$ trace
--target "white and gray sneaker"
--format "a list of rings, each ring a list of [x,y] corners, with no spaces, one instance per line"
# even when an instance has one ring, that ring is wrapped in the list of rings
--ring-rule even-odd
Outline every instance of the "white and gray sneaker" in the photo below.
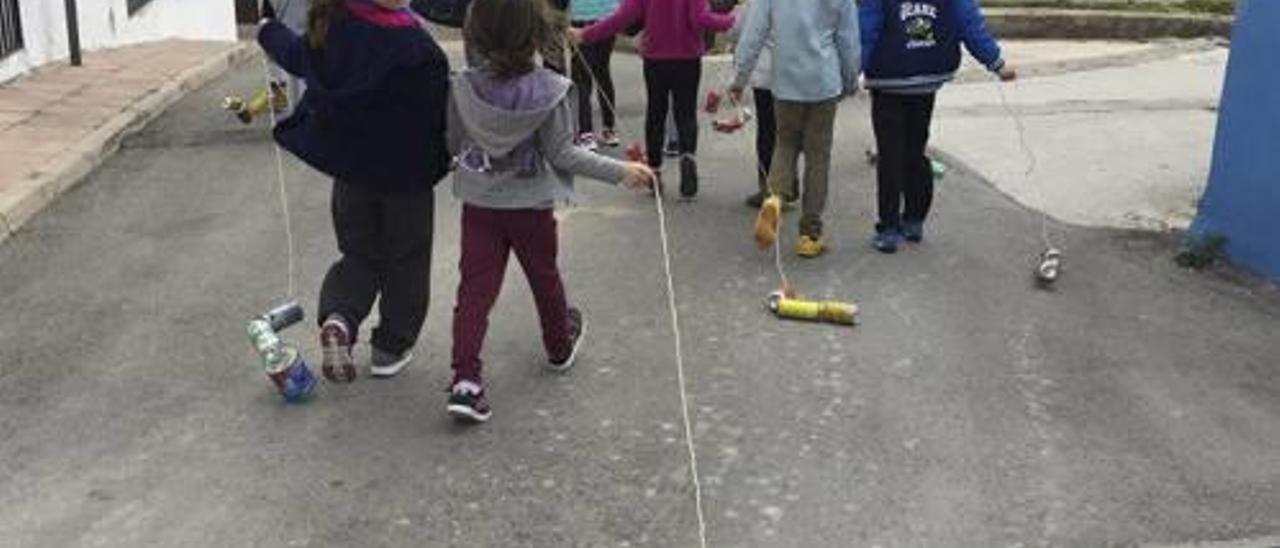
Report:
[[[548,368],[553,371],[560,372],[566,371],[573,367],[575,360],[586,334],[587,326],[584,318],[580,310],[574,307],[570,307],[568,311],[568,320],[571,339],[570,351],[567,357],[558,358],[550,358]]]
[[[372,377],[383,378],[387,378],[392,377],[398,374],[411,363],[414,357],[412,351],[407,350],[401,354],[396,354],[378,349],[377,347],[372,348],[370,373]]]

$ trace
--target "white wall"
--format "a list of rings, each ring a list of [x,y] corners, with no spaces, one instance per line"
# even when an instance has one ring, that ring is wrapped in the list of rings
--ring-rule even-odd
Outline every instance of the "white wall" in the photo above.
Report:
[[[233,0],[153,0],[132,16],[128,15],[127,0],[77,0],[81,46],[84,51],[115,47],[168,38],[235,41],[237,37]],[[25,49],[0,61],[0,83],[40,65],[69,56],[65,18],[65,0],[18,0],[25,43]]]

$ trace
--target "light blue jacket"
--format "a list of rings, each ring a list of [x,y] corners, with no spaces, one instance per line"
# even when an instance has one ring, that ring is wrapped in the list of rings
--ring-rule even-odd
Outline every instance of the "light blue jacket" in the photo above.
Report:
[[[570,0],[571,19],[575,22],[593,22],[603,19],[614,12],[618,6],[621,0]]]
[[[752,71],[771,36],[777,38],[773,59],[772,92],[778,99],[799,102],[820,102],[840,97],[857,89],[861,57],[857,7],[854,0],[753,0],[747,13],[748,21],[735,50],[735,71],[734,88],[745,88]]]

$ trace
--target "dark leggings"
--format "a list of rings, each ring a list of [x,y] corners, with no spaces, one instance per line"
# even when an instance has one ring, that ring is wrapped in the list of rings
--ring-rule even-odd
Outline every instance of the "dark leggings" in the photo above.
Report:
[[[881,231],[898,229],[902,222],[924,223],[930,211],[933,199],[934,185],[931,163],[926,154],[936,94],[893,94],[874,91],[872,95],[872,119],[879,157],[877,164],[879,220],[877,230]]]
[[[673,110],[679,138],[679,148],[682,155],[694,155],[697,149],[697,95],[700,83],[702,68],[701,59],[683,60],[646,60],[644,62],[644,74],[648,96],[646,119],[646,142],[649,164],[655,168],[662,165],[666,118],[669,107]]]
[[[600,106],[602,124],[605,129],[613,129],[615,125],[615,89],[611,74],[611,59],[615,44],[615,39],[611,38],[601,42],[579,46],[581,57],[575,55],[572,65],[572,78],[578,89],[578,99],[579,133],[590,133],[594,130],[591,97],[594,90],[598,95],[598,102]],[[589,24],[575,21],[574,26],[578,28]],[[595,89],[596,82],[600,86]]]
[[[771,166],[776,140],[777,123],[774,105],[774,98],[770,90],[762,88],[753,88],[753,96],[757,117],[757,127],[756,144],[759,174],[757,178],[759,182],[759,190],[763,193],[766,189],[766,179]]]

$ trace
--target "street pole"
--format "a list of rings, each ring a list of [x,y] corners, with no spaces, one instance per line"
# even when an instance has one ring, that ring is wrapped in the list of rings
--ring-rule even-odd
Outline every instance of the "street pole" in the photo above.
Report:
[[[70,64],[77,67],[82,64],[76,0],[65,0],[65,6],[67,25],[70,56]]]

